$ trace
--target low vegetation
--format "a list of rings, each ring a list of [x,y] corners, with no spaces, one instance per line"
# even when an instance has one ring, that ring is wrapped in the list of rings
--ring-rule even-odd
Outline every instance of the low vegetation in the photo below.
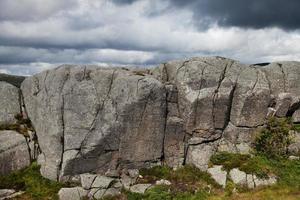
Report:
[[[10,174],[6,176],[0,176],[0,189],[14,189],[18,191],[25,191],[25,194],[15,199],[36,200],[44,200],[49,199],[54,200],[58,199],[57,193],[61,187],[67,186],[60,183],[55,182],[44,178],[40,175],[39,166],[34,161],[31,166],[27,168]]]
[[[187,165],[176,170],[174,170],[166,166],[158,166],[148,169],[141,169],[140,173],[142,177],[138,179],[138,183],[154,183],[159,180],[164,179],[170,181],[171,185],[156,185],[142,194],[133,193],[124,189],[121,195],[114,197],[108,197],[104,200],[233,200],[237,199],[244,200],[266,200],[270,199],[275,200],[282,200],[280,199],[293,200],[300,199],[300,160],[289,160],[288,155],[287,146],[293,141],[289,130],[297,130],[300,126],[293,125],[289,119],[279,119],[271,118],[266,126],[258,133],[255,141],[253,154],[249,155],[244,155],[225,152],[220,152],[212,156],[210,161],[210,165],[222,165],[225,171],[229,171],[234,168],[238,168],[248,174],[254,174],[262,178],[272,175],[278,176],[278,182],[274,185],[267,187],[251,190],[237,186],[229,178],[225,189],[222,189],[211,177],[208,173],[201,171],[195,167]],[[34,162],[29,168],[13,173],[7,176],[0,176],[0,188],[12,188],[25,191],[27,193],[16,199],[58,199],[57,194],[60,188],[68,186],[45,179],[39,174],[39,166]]]
[[[257,135],[255,139],[255,150],[260,153],[265,155],[266,156],[271,158],[278,157],[283,157],[288,155],[288,146],[292,143],[293,139],[293,135],[291,134],[291,130],[295,130],[296,128],[292,122],[292,118],[277,118],[273,117],[268,120],[268,121],[265,128],[261,129],[261,130]]]

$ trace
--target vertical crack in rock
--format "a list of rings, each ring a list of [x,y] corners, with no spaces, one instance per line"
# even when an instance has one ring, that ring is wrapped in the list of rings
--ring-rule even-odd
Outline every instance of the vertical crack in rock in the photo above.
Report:
[[[136,89],[136,93],[138,96],[139,88],[139,82],[145,79],[145,77],[141,78],[137,80]]]
[[[147,107],[149,103],[149,100],[153,92],[153,88],[154,88],[153,86],[150,90],[150,91],[145,100],[144,107],[143,108],[141,117],[139,123],[138,127],[140,128],[141,125],[143,121],[146,111]]]
[[[87,66],[84,66],[83,75],[83,79],[82,77],[83,80],[86,79],[86,74]]]
[[[162,77],[165,77],[165,80],[163,80],[163,83],[168,82],[169,82],[169,77],[168,70],[166,64],[167,63],[163,63],[163,72],[162,73],[166,75]]]
[[[34,76],[33,79],[35,86],[37,90],[37,91],[34,92],[33,95],[36,96],[40,93],[41,89],[39,83],[39,79],[38,78]]]
[[[179,68],[177,68],[176,73],[176,75],[179,73],[180,69],[186,66],[186,64],[190,62],[190,60],[185,60]]]
[[[186,69],[186,64],[190,62],[190,60],[185,60],[179,68],[177,68],[176,73],[176,79],[177,81],[177,76],[179,72],[181,69],[181,68],[185,67]],[[185,77],[186,71],[185,69],[184,77]]]
[[[47,78],[49,73],[49,72],[47,69],[43,82],[44,86],[44,90],[45,90],[47,97],[48,95],[48,89],[46,83]]]
[[[99,96],[97,88],[93,80],[94,87],[97,94],[96,96],[97,96],[98,105],[97,106],[95,115],[93,120],[91,124],[88,132],[85,136],[80,145],[79,154],[84,157],[83,153],[82,155],[82,150],[86,144],[87,141],[89,137],[93,130],[94,130],[97,119],[98,119],[101,112],[104,108],[105,103],[109,97],[112,89],[113,83],[115,78],[115,74],[116,70],[113,70],[108,87],[107,93],[105,97],[102,102],[99,102]]]
[[[236,90],[237,84],[237,82],[235,82],[235,84],[233,86],[232,90],[230,92],[229,97],[229,101],[227,111],[225,117],[225,121],[223,130],[225,130],[231,120],[231,115],[233,104],[234,95]]]
[[[62,100],[60,110],[61,116],[61,122],[62,130],[60,138],[61,146],[62,149],[60,161],[58,168],[59,166],[57,173],[57,178],[58,180],[62,169],[62,168],[64,156],[65,144],[65,124],[64,113],[65,101],[63,91],[64,93],[64,88],[66,83],[69,79],[71,71],[71,69],[69,68],[65,69],[67,70],[66,74],[65,74],[63,82],[61,87],[60,90],[59,94],[60,94],[62,99],[61,98],[61,102]]]
[[[267,73],[265,69],[261,69],[257,68],[256,69],[262,72],[264,76],[267,81],[267,82],[269,89],[269,90],[272,95],[272,91],[271,82]]]
[[[287,92],[286,85],[286,77],[287,77],[285,73],[281,63],[278,63],[279,68],[280,67],[282,74],[283,78],[283,82],[284,92]]]
[[[165,107],[164,125],[163,136],[162,154],[161,160],[163,164],[165,160],[165,152],[166,138],[167,122],[169,117],[168,114],[169,114],[168,107],[168,97],[167,99],[168,92],[169,91],[165,90],[165,96],[166,94],[165,102],[166,106]]]
[[[231,67],[234,63],[233,61],[229,61],[225,66],[223,70],[220,75],[218,83],[216,90],[215,90],[213,95],[212,110],[212,115],[213,125],[214,129],[216,127],[215,122],[216,124],[216,119],[214,118],[216,118],[215,114],[216,101],[218,94],[220,88],[222,83],[226,76],[226,73],[227,69],[231,68]]]
[[[258,82],[259,78],[259,70],[256,69],[256,78],[255,82],[252,87],[251,90],[251,92],[252,94]]]
[[[198,114],[197,116],[199,104],[199,97],[200,97],[203,84],[203,79],[204,73],[207,67],[207,65],[201,70],[201,74],[200,81],[199,90],[197,95],[195,109],[195,114],[194,118],[193,125],[196,126],[198,119]]]

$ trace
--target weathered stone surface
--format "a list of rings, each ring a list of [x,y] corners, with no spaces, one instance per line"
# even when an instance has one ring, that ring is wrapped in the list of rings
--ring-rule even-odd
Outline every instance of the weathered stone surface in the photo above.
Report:
[[[16,192],[15,190],[11,189],[0,189],[0,199],[3,198],[4,198],[11,195],[12,194]]]
[[[126,174],[122,174],[121,177],[121,182],[123,186],[125,189],[129,189],[130,187],[136,183],[136,178],[132,178],[128,175]]]
[[[0,174],[3,175],[10,173],[10,172],[24,168],[30,165],[30,155],[28,147],[26,140],[24,136],[14,131],[0,131]]]
[[[247,180],[247,187],[251,189],[255,188],[254,175],[250,174],[247,174],[246,178]]]
[[[276,177],[263,178],[259,178],[255,175],[248,174],[246,175],[247,183],[248,188],[252,189],[258,187],[267,186],[275,184],[277,181]]]
[[[272,185],[276,183],[277,183],[277,181],[276,177],[271,177],[264,179],[259,178],[254,175],[253,178],[255,185],[255,187],[259,187]]]
[[[264,124],[266,115],[268,111],[268,107],[271,99],[269,86],[268,81],[264,72],[260,68],[256,67],[249,67],[243,69],[240,73],[237,83],[236,89],[233,96],[232,106],[230,118],[231,123],[236,126],[245,127],[256,127]]]
[[[300,107],[300,62],[283,62],[264,65],[245,65],[233,60],[220,57],[191,58],[184,61],[171,61],[150,70],[135,70],[115,68],[102,68],[94,66],[75,66],[67,65],[26,78],[21,87],[29,117],[32,121],[36,129],[41,150],[43,155],[41,172],[44,176],[55,180],[62,177],[90,172],[103,174],[116,170],[142,168],[164,163],[175,168],[183,164],[192,164],[203,170],[207,170],[210,157],[217,151],[227,151],[241,153],[249,153],[254,133],[257,128],[264,125],[269,116],[294,116],[294,121],[298,123],[297,114]],[[128,188],[133,183],[128,174],[122,180]]]
[[[1,196],[1,193],[0,195],[0,200],[15,199],[24,194],[25,192],[23,191],[13,192],[13,190],[8,190],[4,189],[3,193],[4,192],[2,195],[4,196]],[[7,192],[8,192],[6,196],[5,194]],[[0,189],[0,194],[1,192],[1,191]]]
[[[164,147],[164,151],[165,161],[168,166],[174,167],[178,167],[182,165],[184,161],[184,135],[185,137],[183,120],[177,117],[171,117],[167,119],[167,122],[165,132]]]
[[[225,151],[235,153],[240,153],[245,154],[249,153],[249,152],[251,148],[251,143],[253,143],[255,134],[255,129],[251,128],[239,127],[234,126],[232,123],[229,123],[225,130],[223,132],[223,138],[221,142],[218,147],[218,151]]]
[[[196,167],[204,171],[206,171],[208,168],[208,164],[211,157],[215,152],[215,148],[214,145],[208,144],[199,144],[201,145],[197,145],[189,146],[189,148],[187,154],[186,163],[195,165]]]
[[[290,154],[295,155],[299,155],[300,151],[300,133],[295,131],[292,131],[291,135],[293,135],[293,139],[292,137],[293,143],[288,146],[288,150]]]
[[[94,174],[90,174],[86,173],[87,174],[81,174],[80,176],[81,184],[84,189],[89,189],[91,188],[93,183],[97,177],[98,176]]]
[[[148,188],[149,189],[152,185],[150,184],[135,184],[137,185],[132,185],[134,186],[130,187],[130,191],[136,193],[144,194]]]
[[[105,189],[109,188],[109,187],[112,183],[114,180],[114,179],[109,177],[103,176],[97,176],[95,180],[93,181],[92,188],[96,188]]]
[[[19,113],[21,112],[20,109],[20,90],[16,87],[6,82],[4,82],[0,81],[0,92],[1,96],[0,101],[0,124],[11,123],[15,121],[15,120],[14,116]]]
[[[229,174],[230,178],[235,184],[242,185],[246,185],[247,183],[247,176],[245,172],[241,171],[240,170],[235,168],[235,169],[230,170]]]
[[[159,180],[157,180],[155,184],[158,185],[171,185],[171,182],[167,180],[163,179]]]
[[[144,167],[153,162],[158,162],[162,158],[166,107],[166,92],[162,83],[150,76],[137,75],[129,71],[115,68],[114,69],[73,66],[65,66],[42,73],[26,79],[21,85],[28,114],[35,126],[39,140],[40,147],[46,158],[41,170],[42,174],[51,179],[56,179],[60,176],[83,173],[93,171],[103,173],[109,169],[114,169],[117,165],[131,168]]]
[[[213,166],[213,167],[208,169],[207,171],[210,175],[211,173],[212,178],[220,185],[224,188],[225,188],[226,184],[227,176],[227,172],[223,170],[222,171],[222,166]]]
[[[104,197],[113,197],[118,195],[121,194],[121,189],[120,188],[118,189],[114,188],[110,188],[106,190],[103,196]]]
[[[299,109],[295,111],[292,116],[293,122],[298,123],[300,122],[300,109]]]
[[[79,187],[76,187],[72,188],[64,188],[60,189],[59,194],[58,192],[59,200],[81,200],[82,198],[87,196],[88,192],[89,191],[82,189],[84,188]]]

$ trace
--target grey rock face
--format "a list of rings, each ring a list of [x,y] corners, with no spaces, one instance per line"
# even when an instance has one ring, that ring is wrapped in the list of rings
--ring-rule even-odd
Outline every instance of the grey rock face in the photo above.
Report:
[[[184,61],[171,61],[150,70],[134,70],[115,68],[101,68],[93,66],[73,66],[67,65],[26,78],[21,87],[25,102],[27,112],[35,127],[43,156],[41,172],[46,177],[56,180],[63,177],[90,172],[103,174],[122,169],[130,169],[148,167],[158,164],[163,163],[175,168],[183,164],[192,164],[207,171],[209,158],[217,151],[227,151],[241,153],[249,153],[254,134],[257,128],[264,125],[268,116],[294,116],[294,121],[298,121],[297,113],[300,108],[300,62],[290,62],[272,63],[266,66],[250,65],[245,65],[233,60],[219,57],[191,58]]]
[[[253,128],[236,127],[230,122],[226,128],[223,132],[223,137],[218,147],[218,151],[225,151],[235,153],[240,153],[245,154],[249,153],[249,152],[251,148],[251,144],[254,140],[255,133],[255,129]]]
[[[26,167],[30,165],[31,160],[30,159],[30,153],[25,137],[18,133],[14,131],[0,131],[0,175],[4,175],[16,170],[18,170]]]
[[[34,125],[39,139],[40,147],[46,159],[41,169],[42,175],[55,180],[60,176],[91,172],[101,172],[121,166],[130,168],[143,167],[151,163],[160,161],[162,157],[166,107],[166,92],[162,83],[150,76],[139,76],[127,70],[73,66],[65,66],[48,71],[26,79],[21,85],[28,114]]]
[[[109,177],[103,176],[97,176],[92,185],[92,188],[96,188],[105,189],[109,188],[109,187],[112,183],[115,180]]]
[[[295,131],[292,131],[293,138],[291,139],[293,139],[293,143],[289,145],[288,149],[289,153],[293,154],[291,155],[296,155],[298,156],[300,152],[300,133]]]
[[[16,192],[15,190],[11,189],[0,189],[0,199],[4,198],[3,199],[6,197],[11,195]]]
[[[82,174],[80,175],[81,183],[82,187],[85,189],[91,189],[93,183],[97,177],[98,176],[94,174],[90,174],[86,173],[88,174]]]
[[[80,187],[75,187],[73,188],[64,188],[60,189],[59,194],[58,192],[59,200],[81,200],[82,198],[87,196],[88,191],[87,191]]]
[[[222,171],[222,166],[212,166],[214,167],[210,168],[207,170],[210,175],[211,173],[212,178],[220,185],[224,188],[225,188],[227,179],[227,172],[223,170]]]
[[[143,194],[153,185],[150,184],[135,184],[137,185],[132,185],[134,186],[130,187],[130,191],[134,193],[138,193]]]
[[[15,121],[15,120],[14,116],[19,113],[20,113],[20,90],[16,87],[6,82],[0,81],[0,91],[1,95],[0,100],[0,124],[3,123],[11,123]]]
[[[245,172],[241,171],[240,170],[235,168],[236,169],[232,169],[229,173],[231,179],[235,184],[242,185],[247,185],[247,174]]]
[[[215,144],[199,144],[201,145],[197,145],[189,146],[189,148],[187,154],[186,163],[189,164],[195,165],[198,168],[204,171],[206,171],[208,168],[208,164],[211,157],[216,151],[214,145]]]

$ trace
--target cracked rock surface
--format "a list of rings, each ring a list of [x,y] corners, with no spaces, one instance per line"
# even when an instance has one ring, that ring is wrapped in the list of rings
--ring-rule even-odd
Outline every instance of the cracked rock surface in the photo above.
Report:
[[[15,120],[14,116],[18,113],[20,113],[20,89],[11,84],[0,80],[0,92],[1,96],[0,101],[0,124],[11,123],[15,121]]]
[[[226,151],[240,153],[249,153],[255,130],[265,124],[267,116],[295,116],[294,122],[299,122],[300,98],[300,62],[288,62],[272,63],[265,65],[245,65],[233,60],[220,57],[191,58],[184,61],[171,61],[149,70],[135,70],[123,68],[103,68],[95,66],[78,66],[66,65],[26,78],[21,87],[27,112],[37,132],[37,136],[43,159],[41,171],[43,176],[55,180],[66,177],[90,172],[104,174],[110,171],[148,167],[163,163],[175,168],[183,164],[193,164],[202,169],[207,171],[209,158],[217,151]]]
[[[31,160],[30,155],[29,148],[26,140],[25,137],[18,133],[14,131],[0,131],[0,175],[5,175],[16,170],[19,170],[30,165]]]
[[[136,74],[128,70],[115,68],[99,68],[79,66],[63,66],[56,69],[44,72],[26,79],[22,85],[22,89],[28,114],[35,127],[41,149],[45,159],[42,165],[41,171],[44,176],[55,180],[60,177],[88,172],[105,173],[108,169],[125,168],[139,168],[160,162],[162,156],[166,109],[166,92],[163,84],[151,76]]]

